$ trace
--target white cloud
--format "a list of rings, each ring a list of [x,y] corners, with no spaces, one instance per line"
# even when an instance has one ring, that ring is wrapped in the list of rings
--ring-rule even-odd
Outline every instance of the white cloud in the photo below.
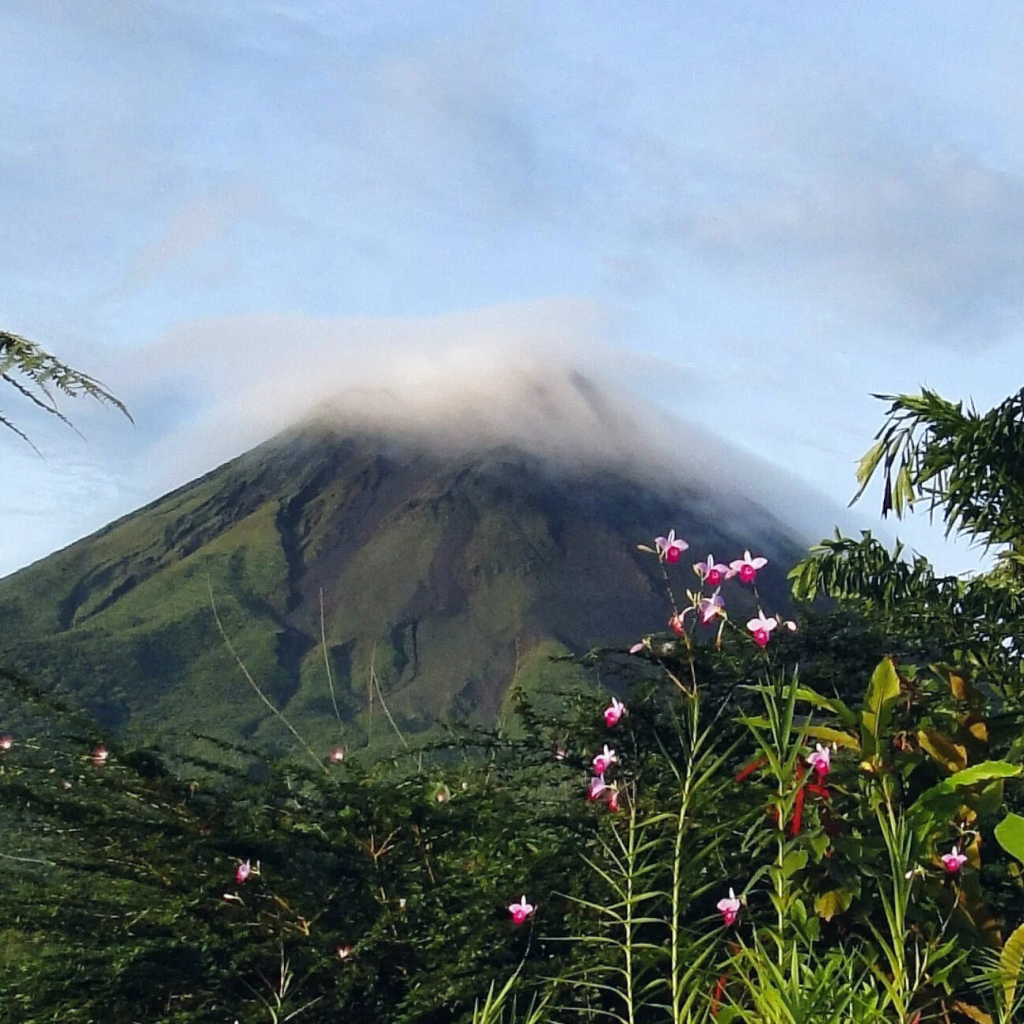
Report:
[[[71,542],[86,522],[93,530],[98,509],[112,519],[196,477],[313,414],[327,414],[343,428],[398,437],[445,452],[477,451],[511,443],[571,472],[611,467],[648,484],[674,487],[682,481],[701,490],[722,516],[742,521],[756,538],[765,531],[749,504],[758,500],[811,539],[831,527],[836,510],[806,487],[695,426],[670,416],[652,401],[647,371],[635,356],[610,347],[605,313],[594,304],[565,300],[414,319],[320,319],[296,316],[254,316],[185,323],[134,356],[130,365],[94,367],[128,403],[139,426],[134,430],[116,417],[85,405],[70,411],[89,439],[90,463],[23,467],[11,480],[22,510],[7,513],[13,520],[47,514],[47,527],[26,551],[38,557],[40,545]],[[44,450],[78,441],[47,434]],[[18,564],[12,551],[0,551],[0,571]],[[49,488],[37,486],[41,473],[53,473]]]

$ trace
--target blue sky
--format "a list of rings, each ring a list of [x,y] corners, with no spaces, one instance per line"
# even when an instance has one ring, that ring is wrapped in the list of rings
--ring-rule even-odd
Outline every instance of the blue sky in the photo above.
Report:
[[[344,354],[402,364],[403,347],[440,354],[498,334],[505,351],[551,346],[810,484],[843,505],[853,492],[853,467],[881,420],[872,392],[916,390],[922,383],[986,407],[1020,386],[1024,375],[1024,9],[1014,3],[659,3],[245,2],[241,0],[7,0],[0,9],[0,60],[7,71],[0,99],[0,322],[99,376],[131,405],[138,427],[76,404],[67,409],[88,439],[55,430],[6,394],[0,408],[33,432],[46,462],[1,435],[0,574],[44,555],[259,439],[297,409],[328,363],[344,378]],[[898,532],[950,570],[975,565],[974,554],[944,546],[927,524],[909,523]]]

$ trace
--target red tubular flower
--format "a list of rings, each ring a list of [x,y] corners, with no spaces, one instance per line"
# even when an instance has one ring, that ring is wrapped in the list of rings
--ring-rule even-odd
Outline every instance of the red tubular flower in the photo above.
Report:
[[[727,978],[727,974],[721,974],[717,980],[713,996],[711,1002],[711,1012],[712,1016],[717,1016],[721,1008],[722,1000],[725,990]]]
[[[802,785],[797,791],[795,800],[793,817],[791,823],[791,836],[795,837],[800,831],[802,823],[802,817],[805,794],[805,790]],[[805,772],[803,764],[797,762],[796,769],[797,781],[798,785],[802,782]]]
[[[802,818],[805,790],[801,787],[796,796],[794,810],[790,832],[793,837],[799,834],[802,824]]]
[[[760,768],[767,764],[767,758],[761,757],[751,762],[740,770],[735,776],[736,783],[742,783],[752,774]]]

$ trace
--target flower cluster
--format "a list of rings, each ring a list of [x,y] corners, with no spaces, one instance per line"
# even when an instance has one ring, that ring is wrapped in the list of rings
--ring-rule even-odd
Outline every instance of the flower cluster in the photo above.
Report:
[[[603,798],[607,800],[608,809],[616,813],[619,809],[619,791],[617,785],[606,782],[605,776],[614,764],[618,763],[618,757],[615,751],[605,744],[602,751],[593,758],[592,765],[595,775],[589,780],[588,789],[588,800],[593,801]]]
[[[685,617],[692,611],[704,626],[711,626],[717,618],[724,624],[727,618],[724,598],[720,595],[723,582],[734,578],[745,585],[755,584],[758,572],[769,564],[766,556],[752,555],[750,549],[745,549],[742,557],[728,563],[716,561],[714,555],[709,553],[706,560],[693,563],[693,570],[702,585],[698,592],[687,591],[691,603],[684,611],[674,610],[668,624],[672,632],[681,637],[685,634]],[[660,562],[674,564],[678,562],[682,552],[688,549],[688,543],[670,530],[667,536],[655,537],[654,546],[640,545],[640,550],[657,555]],[[796,631],[796,623],[790,620],[780,622],[778,618],[766,615],[759,608],[757,616],[747,622],[747,629],[756,644],[764,648],[770,641],[772,632],[781,624],[790,631]],[[630,654],[637,654],[650,645],[649,639],[633,645],[630,649]],[[709,594],[702,591],[705,586],[713,589]]]
[[[827,800],[831,798],[825,782],[832,769],[832,757],[837,749],[835,743],[830,747],[816,742],[815,748],[805,756],[804,763],[796,764],[796,775],[798,790],[795,803],[791,834],[795,836],[799,831],[805,791]],[[742,897],[737,897],[731,886],[728,895],[717,902],[717,906],[726,927],[734,924],[745,901]],[[957,876],[969,858],[954,844],[951,851],[938,857],[946,876]],[[766,757],[759,757],[741,769],[735,776],[737,782],[741,782],[768,763]],[[923,867],[918,866],[906,872],[905,877],[908,881],[916,875],[924,876],[927,872]],[[806,764],[814,774],[814,781],[804,781]]]

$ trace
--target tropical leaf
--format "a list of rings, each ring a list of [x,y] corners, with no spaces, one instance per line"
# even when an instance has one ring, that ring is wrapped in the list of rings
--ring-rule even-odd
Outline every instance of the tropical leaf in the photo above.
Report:
[[[1016,993],[1024,961],[1024,925],[1021,925],[1009,936],[1000,954],[999,963],[1003,988],[1003,994],[1004,1006],[1012,1012],[1016,999]]]
[[[951,773],[961,771],[967,767],[967,753],[964,747],[955,743],[945,734],[937,730],[919,730],[917,734],[918,743],[922,749],[938,763]]]
[[[853,894],[850,890],[843,888],[838,888],[829,891],[817,897],[814,903],[814,908],[817,915],[826,921],[831,921],[833,917],[848,910],[852,902]]]
[[[861,746],[865,757],[872,757],[877,753],[881,736],[884,732],[891,714],[891,707],[899,697],[901,690],[899,677],[892,658],[885,658],[876,668],[872,675],[866,696],[861,718]]]
[[[1014,813],[1010,813],[994,828],[994,834],[997,841],[1004,850],[1019,861],[1024,862],[1024,817]]]
[[[826,697],[807,687],[801,685],[797,690],[797,700],[809,703],[816,707],[827,710],[836,715],[844,726],[852,728],[857,726],[859,722],[859,716],[837,697]]]

